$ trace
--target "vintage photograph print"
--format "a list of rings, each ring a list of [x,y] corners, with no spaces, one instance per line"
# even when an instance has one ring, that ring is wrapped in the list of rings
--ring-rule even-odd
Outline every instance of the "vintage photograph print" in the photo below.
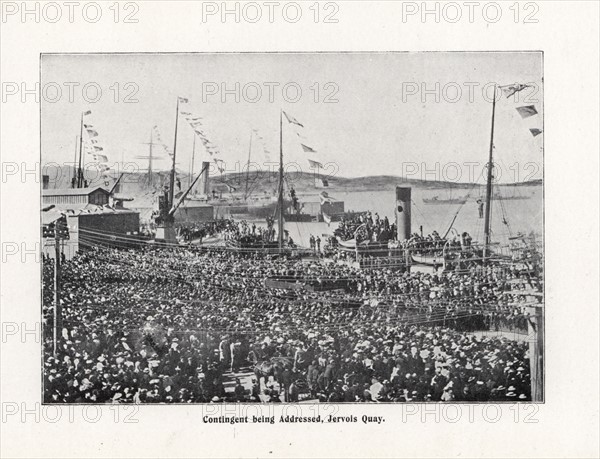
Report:
[[[41,183],[43,402],[49,404],[98,404],[335,403],[544,402],[544,144],[543,53],[536,51],[517,52],[122,54],[41,54]]]

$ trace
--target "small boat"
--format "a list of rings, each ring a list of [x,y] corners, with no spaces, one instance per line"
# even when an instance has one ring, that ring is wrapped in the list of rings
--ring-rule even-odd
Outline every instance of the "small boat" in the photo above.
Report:
[[[497,200],[495,201],[504,200],[525,200],[530,199],[530,196],[515,195],[511,196],[503,196],[499,194],[495,194],[492,196],[492,200]]]
[[[423,202],[426,204],[438,204],[442,205],[451,204],[457,204],[461,205],[466,203],[468,198],[466,196],[464,197],[445,199],[439,199],[438,195],[434,197],[430,199],[426,198],[423,198]]]
[[[389,242],[362,241],[357,244],[356,239],[352,239],[344,241],[339,237],[337,237],[338,249],[345,252],[356,252],[362,255],[377,257],[389,256],[390,250]]]
[[[413,263],[427,266],[440,267],[445,265],[445,259],[443,255],[421,254],[414,253],[411,255]]]

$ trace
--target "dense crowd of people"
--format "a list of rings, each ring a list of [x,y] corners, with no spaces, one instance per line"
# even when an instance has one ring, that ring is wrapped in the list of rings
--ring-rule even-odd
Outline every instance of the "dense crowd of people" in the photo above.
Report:
[[[272,242],[276,240],[276,231],[274,227],[275,220],[270,217],[267,220],[267,228],[255,224],[257,223],[250,223],[246,221],[234,222],[228,227],[224,234],[226,240],[238,242],[248,246],[259,246],[263,244]]]
[[[345,241],[355,239],[359,243],[364,241],[385,242],[396,239],[397,229],[395,223],[390,224],[389,220],[386,215],[382,220],[378,213],[373,214],[369,211],[356,214],[349,218],[343,217],[334,231],[334,235]]]
[[[272,257],[258,253],[244,256],[224,249],[181,248],[128,249],[95,248],[81,253],[63,265],[61,296],[63,319],[56,357],[52,352],[52,259],[44,261],[44,292],[45,344],[44,393],[46,402],[87,402],[178,403],[224,401],[295,401],[302,397],[334,402],[531,400],[527,344],[500,337],[482,337],[472,333],[479,330],[526,330],[531,293],[543,290],[539,277],[515,266],[474,266],[468,270],[430,274],[392,270],[361,270],[345,264]],[[233,373],[246,366],[256,371],[252,389],[233,381]],[[232,236],[265,234],[248,224],[232,223],[224,227]],[[286,280],[291,287],[269,287],[265,279]]]
[[[220,219],[208,222],[187,223],[176,223],[177,235],[182,242],[191,243],[189,242],[202,243],[206,237],[218,235],[222,235],[225,241],[239,242],[248,245],[259,245],[275,241],[276,232],[274,228],[274,218],[267,218],[267,227],[260,226],[255,223],[250,223],[246,221],[237,222],[232,219]]]
[[[235,227],[235,222],[230,219],[219,219],[214,221],[204,222],[184,222],[176,224],[177,235],[183,242],[190,242],[196,240],[201,243],[206,237],[214,236],[230,230]]]
[[[416,253],[436,253],[441,254],[446,247],[452,252],[460,250],[467,251],[471,246],[472,238],[468,233],[456,234],[451,237],[441,236],[436,230],[427,235],[413,233],[410,238],[398,244],[397,239],[397,228],[395,223],[390,224],[387,216],[381,219],[377,213],[363,212],[348,218],[342,218],[334,232],[334,236],[343,241],[354,240],[358,243],[371,242],[388,243],[394,246],[399,246],[412,249]]]

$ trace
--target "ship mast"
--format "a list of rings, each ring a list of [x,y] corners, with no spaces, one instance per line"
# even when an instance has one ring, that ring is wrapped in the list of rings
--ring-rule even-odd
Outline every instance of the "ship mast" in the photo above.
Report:
[[[148,176],[148,183],[149,187],[152,187],[153,177],[152,163],[153,159],[153,130],[155,129],[151,129],[150,140],[149,145],[149,149]]]
[[[196,135],[194,135],[193,140],[193,145],[191,162],[190,171],[190,183],[191,183],[193,179],[194,167],[195,158],[196,144]]]
[[[484,237],[485,237],[483,253],[483,260],[485,261],[489,251],[489,247],[491,240],[491,230],[490,226],[491,224],[490,220],[491,212],[492,188],[493,172],[493,159],[494,137],[495,112],[496,100],[496,84],[494,88],[492,110],[491,133],[489,152],[486,189],[486,202],[484,226]]]
[[[284,211],[283,190],[283,137],[282,128],[283,124],[282,122],[283,112],[284,111],[280,110],[280,156],[279,179],[278,202],[278,243],[279,251],[281,252],[283,248],[284,242],[284,228],[283,215]]]
[[[82,188],[83,184],[83,176],[84,176],[82,168],[82,161],[83,139],[83,120],[84,114],[82,111],[80,124],[79,149],[78,171],[77,184],[77,188]]]
[[[153,146],[161,144],[155,144],[153,139],[155,130],[158,126],[154,126],[151,130],[150,135],[150,140],[146,143],[141,144],[149,146],[149,154],[146,156],[136,156],[136,159],[147,159],[148,161],[147,173],[146,174],[146,179],[148,187],[152,187],[154,185],[153,174],[153,163],[155,159],[154,156]]]
[[[177,100],[176,113],[176,119],[174,139],[173,156],[172,167],[170,177],[170,187],[168,207],[170,210],[173,206],[175,191],[175,178],[176,156],[177,136],[178,130],[179,108],[179,103],[180,99],[178,96]]]
[[[251,128],[250,135],[249,149],[247,167],[246,176],[245,191],[244,196],[244,200],[248,200],[248,186],[250,170],[251,151],[252,147],[252,141],[253,133],[252,135],[252,130]]]
[[[76,136],[75,147],[74,165],[73,169],[74,173],[73,174],[72,184],[71,188],[76,188],[77,182],[78,173],[78,169],[75,166],[77,163],[78,152],[79,136]]]

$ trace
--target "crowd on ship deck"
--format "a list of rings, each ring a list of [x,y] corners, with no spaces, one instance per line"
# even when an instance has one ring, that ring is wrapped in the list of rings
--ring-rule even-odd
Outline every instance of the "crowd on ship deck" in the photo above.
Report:
[[[343,217],[334,231],[334,235],[344,241],[354,239],[358,242],[369,241],[387,242],[396,238],[397,231],[395,222],[390,224],[388,217],[380,218],[378,213],[373,214],[369,211],[352,216],[351,218]]]
[[[356,240],[357,244],[364,242],[391,242],[397,240],[397,227],[395,223],[390,224],[388,217],[380,218],[378,213],[373,214],[369,211],[355,215],[351,218],[342,218],[334,232],[334,236],[338,237],[341,241]],[[415,252],[424,253],[440,252],[446,247],[453,249],[467,249],[471,247],[472,238],[469,234],[465,232],[460,235],[456,233],[448,239],[447,234],[442,238],[436,230],[427,235],[413,233],[408,240],[400,242],[400,246],[406,248],[406,247],[413,248]]]

